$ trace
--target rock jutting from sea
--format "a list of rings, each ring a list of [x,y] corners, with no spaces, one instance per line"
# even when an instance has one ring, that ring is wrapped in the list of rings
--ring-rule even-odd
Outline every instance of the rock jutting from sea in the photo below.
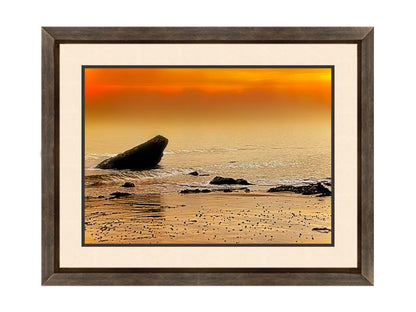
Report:
[[[158,135],[148,141],[101,162],[95,167],[102,169],[131,169],[135,170],[151,168],[155,167],[160,161],[163,155],[163,152],[166,147],[168,143],[168,139],[160,135]]]

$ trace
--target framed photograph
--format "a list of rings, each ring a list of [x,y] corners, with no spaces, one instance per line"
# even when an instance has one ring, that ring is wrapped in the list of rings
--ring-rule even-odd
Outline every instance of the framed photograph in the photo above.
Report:
[[[373,27],[301,28],[145,28],[43,27],[42,35],[42,285],[373,285]]]

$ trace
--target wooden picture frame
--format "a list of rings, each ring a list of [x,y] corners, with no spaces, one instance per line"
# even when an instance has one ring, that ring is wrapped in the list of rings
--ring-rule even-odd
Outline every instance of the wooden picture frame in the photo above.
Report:
[[[373,266],[374,248],[373,183],[373,95],[374,31],[372,27],[272,27],[268,28],[212,27],[134,28],[59,27],[42,27],[42,285],[49,285],[373,285],[374,279]],[[358,263],[357,268],[192,268],[64,268],[60,267],[59,217],[60,213],[59,201],[60,171],[59,158],[60,70],[60,45],[68,43],[78,44],[97,43],[139,43],[143,44],[157,43],[161,44],[184,43],[202,44],[210,43],[233,44],[237,43],[252,44],[288,44],[345,44],[352,43],[357,45],[358,67],[357,106],[358,142],[358,187],[357,194],[358,234]]]

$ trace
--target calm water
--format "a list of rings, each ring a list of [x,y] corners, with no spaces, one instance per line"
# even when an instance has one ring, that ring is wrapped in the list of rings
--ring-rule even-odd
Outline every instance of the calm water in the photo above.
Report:
[[[108,149],[100,136],[87,141],[85,160],[86,187],[117,185],[129,181],[141,186],[141,191],[147,193],[176,191],[188,186],[209,186],[208,182],[216,175],[225,177],[242,178],[256,185],[266,186],[284,183],[293,183],[300,182],[306,179],[314,180],[325,179],[331,177],[331,156],[330,133],[323,134],[307,130],[295,133],[288,129],[282,130],[266,127],[250,131],[249,129],[216,131],[200,132],[178,131],[171,136],[161,133],[170,140],[158,168],[149,170],[138,171],[122,170],[102,170],[94,168],[100,161],[141,143],[152,137],[152,134],[140,140],[130,137],[128,139],[124,136],[108,138],[110,142],[116,142],[110,147],[117,152],[108,153],[103,151]],[[209,175],[195,177],[187,174],[193,171]]]

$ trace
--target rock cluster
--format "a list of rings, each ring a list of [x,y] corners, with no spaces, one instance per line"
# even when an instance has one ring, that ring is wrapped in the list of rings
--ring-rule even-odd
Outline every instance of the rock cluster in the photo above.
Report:
[[[320,182],[316,182],[318,183],[312,183],[305,185],[282,185],[275,187],[269,189],[268,192],[292,192],[304,195],[312,195],[317,194],[320,196],[331,196],[332,194],[331,190],[329,189]]]

